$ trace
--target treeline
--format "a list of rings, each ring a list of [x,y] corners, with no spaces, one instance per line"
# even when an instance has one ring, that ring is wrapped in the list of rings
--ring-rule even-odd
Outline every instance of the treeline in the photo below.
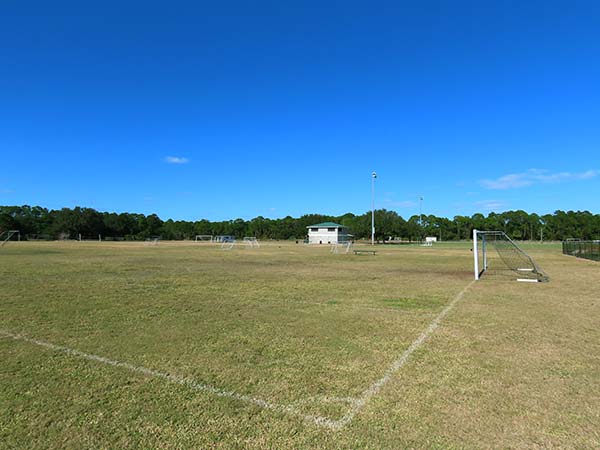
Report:
[[[356,239],[369,238],[371,233],[371,212],[360,215],[350,213],[340,216],[308,214],[298,218],[287,217],[279,219],[271,219],[260,216],[250,220],[239,219],[216,222],[206,220],[188,221],[161,220],[156,214],[110,213],[80,207],[51,210],[38,206],[20,206],[0,206],[0,232],[8,230],[19,230],[23,239],[76,239],[80,236],[84,239],[111,239],[140,240],[157,237],[170,240],[194,239],[196,235],[214,235],[255,236],[260,239],[304,239],[307,234],[306,226],[327,221],[333,221],[348,227]],[[395,212],[382,209],[375,211],[376,237],[380,241],[391,237],[415,241],[427,236],[435,236],[442,240],[458,240],[470,238],[473,229],[505,231],[514,240],[564,240],[569,238],[600,239],[600,215],[584,211],[559,211],[544,215],[530,214],[522,210],[467,216],[456,216],[452,219],[430,215],[414,215],[406,220]]]

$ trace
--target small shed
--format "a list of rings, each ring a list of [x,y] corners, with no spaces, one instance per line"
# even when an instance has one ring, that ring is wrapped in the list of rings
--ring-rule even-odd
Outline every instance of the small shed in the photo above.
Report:
[[[348,233],[348,229],[342,225],[331,222],[322,223],[311,225],[307,227],[308,231],[308,244],[334,244],[346,242],[352,239],[352,235]]]

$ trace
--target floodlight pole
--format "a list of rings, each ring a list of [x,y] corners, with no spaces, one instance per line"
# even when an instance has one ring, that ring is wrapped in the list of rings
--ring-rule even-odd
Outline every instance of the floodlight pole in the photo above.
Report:
[[[377,174],[374,170],[372,173],[372,221],[371,244],[374,245],[375,241],[375,229],[374,212],[375,190],[375,179],[377,178]]]
[[[422,205],[423,197],[421,196],[419,196],[419,208],[420,206],[419,213],[419,223],[422,228]]]

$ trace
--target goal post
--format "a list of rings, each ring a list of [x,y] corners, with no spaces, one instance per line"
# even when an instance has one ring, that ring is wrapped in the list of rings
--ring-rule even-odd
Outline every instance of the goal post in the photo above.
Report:
[[[548,276],[526,252],[522,249],[505,233],[501,231],[482,231],[473,229],[473,242],[474,276],[475,280],[479,280],[484,273],[488,270],[490,262],[489,257],[489,250],[490,246],[494,248],[503,266],[516,273],[518,277],[516,281],[529,282],[542,282],[550,280]]]
[[[212,243],[213,241],[213,236],[211,235],[196,235],[195,238],[195,242],[208,242]]]

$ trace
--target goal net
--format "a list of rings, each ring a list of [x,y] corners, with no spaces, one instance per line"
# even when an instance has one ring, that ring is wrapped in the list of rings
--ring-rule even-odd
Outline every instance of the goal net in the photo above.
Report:
[[[196,235],[195,237],[195,241],[198,242],[213,242],[213,236],[211,235]]]
[[[145,239],[144,245],[149,246],[157,246],[160,239],[159,237],[151,237]]]
[[[227,236],[225,237],[221,237],[224,238],[220,241],[221,243],[221,249],[224,250],[230,250],[234,247],[236,243],[235,239],[231,236]]]
[[[243,240],[244,244],[249,248],[260,248],[260,244],[257,238],[255,237],[244,237]]]
[[[343,242],[332,244],[331,249],[331,253],[336,254],[348,254],[350,251],[352,247],[352,241],[345,241],[347,242]]]
[[[536,282],[541,282],[548,281],[549,278],[530,256],[523,250],[502,231],[485,231],[473,230],[474,275],[477,281],[482,275],[490,270],[509,270],[517,274],[517,281]],[[490,246],[495,249],[498,258],[494,258],[489,252]]]

